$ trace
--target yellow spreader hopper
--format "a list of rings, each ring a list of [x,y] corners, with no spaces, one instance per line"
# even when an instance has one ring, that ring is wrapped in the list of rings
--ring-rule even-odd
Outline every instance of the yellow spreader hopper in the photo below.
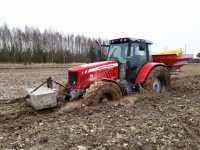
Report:
[[[180,56],[182,53],[182,48],[179,48],[175,49],[165,50],[158,53],[155,55],[160,55],[173,54],[177,54],[175,55]]]

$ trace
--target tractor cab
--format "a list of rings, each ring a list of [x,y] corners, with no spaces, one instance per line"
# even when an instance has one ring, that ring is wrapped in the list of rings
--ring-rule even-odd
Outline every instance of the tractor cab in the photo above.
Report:
[[[130,81],[130,80],[134,80],[139,69],[143,64],[150,60],[150,46],[152,43],[153,42],[142,39],[125,38],[121,38],[119,39],[115,39],[110,41],[110,45],[108,54],[107,59],[108,60],[114,60],[118,61],[119,65],[119,73],[120,79],[124,79]]]

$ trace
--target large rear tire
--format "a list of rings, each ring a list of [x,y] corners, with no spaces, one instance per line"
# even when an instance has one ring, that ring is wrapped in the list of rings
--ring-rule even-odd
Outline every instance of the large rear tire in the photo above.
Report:
[[[149,74],[144,84],[143,85],[146,90],[156,93],[161,93],[165,91],[170,87],[170,75],[168,69],[164,67],[160,66],[154,68],[153,69]]]
[[[85,95],[83,97],[83,103],[88,106],[89,105],[95,105],[103,101],[104,100],[112,101],[114,100],[118,100],[122,97],[122,93],[120,88],[117,84],[112,82],[99,80],[90,85],[90,86],[86,91]]]

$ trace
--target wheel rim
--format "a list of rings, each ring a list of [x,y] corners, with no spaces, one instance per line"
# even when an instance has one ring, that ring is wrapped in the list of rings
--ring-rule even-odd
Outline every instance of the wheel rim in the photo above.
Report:
[[[160,93],[162,88],[161,82],[158,78],[154,80],[153,85],[153,90],[158,93]]]

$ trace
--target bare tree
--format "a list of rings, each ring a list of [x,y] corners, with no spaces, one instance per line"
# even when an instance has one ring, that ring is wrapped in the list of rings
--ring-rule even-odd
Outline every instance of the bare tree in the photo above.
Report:
[[[5,23],[4,25],[0,26],[0,62],[24,63],[25,64],[34,62],[41,63],[51,62],[59,63],[78,62],[94,61],[96,53],[95,44],[96,39],[88,38],[82,35],[75,35],[71,34],[65,35],[56,31],[50,30],[45,30],[42,32],[37,28],[27,27],[27,26],[23,29],[18,28],[14,28],[10,29]],[[97,41],[106,42],[100,39]]]

